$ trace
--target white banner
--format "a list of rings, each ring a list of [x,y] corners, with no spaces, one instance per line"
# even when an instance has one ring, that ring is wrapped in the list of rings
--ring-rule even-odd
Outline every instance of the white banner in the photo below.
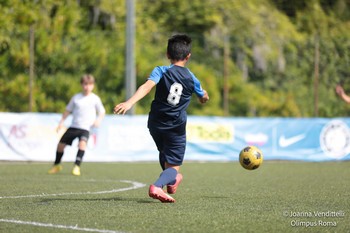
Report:
[[[53,161],[55,158],[56,148],[59,141],[65,130],[57,133],[56,128],[62,115],[58,114],[32,113],[0,113],[0,160],[25,161]],[[127,116],[107,115],[103,121],[100,128],[91,130],[87,149],[84,157],[84,161],[125,161],[148,160],[158,160],[158,153],[147,127],[147,117],[143,116]],[[67,146],[64,154],[63,161],[74,161],[78,148],[78,140],[76,139],[71,146]],[[72,117],[68,117],[65,122],[68,129]]]

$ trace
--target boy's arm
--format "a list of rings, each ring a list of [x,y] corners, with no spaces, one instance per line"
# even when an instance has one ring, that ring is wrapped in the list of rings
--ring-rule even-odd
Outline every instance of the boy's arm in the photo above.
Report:
[[[209,100],[209,96],[206,90],[203,90],[204,94],[202,97],[199,97],[200,104],[201,102],[202,104],[207,102]]]
[[[194,90],[200,102],[200,103],[204,104],[205,103],[209,100],[209,96],[206,90],[202,89],[200,82],[195,76],[192,72],[190,72],[193,78],[194,82]]]
[[[106,111],[104,107],[100,98],[98,96],[98,100],[96,104],[96,108],[97,116],[94,122],[93,127],[97,128],[98,127],[99,127],[101,122],[105,115]]]
[[[155,82],[151,80],[147,80],[144,84],[140,86],[132,97],[125,102],[119,104],[114,107],[114,113],[117,114],[124,114],[137,102],[149,93],[156,84]]]
[[[105,115],[105,112],[99,112],[99,113],[93,125],[93,127],[99,127],[100,124]]]
[[[345,102],[350,104],[350,96],[347,95],[344,90],[342,86],[341,85],[337,85],[336,88],[336,92]]]
[[[64,126],[64,122],[66,118],[67,118],[70,113],[67,109],[62,115],[62,117],[59,123],[56,131],[59,132]]]

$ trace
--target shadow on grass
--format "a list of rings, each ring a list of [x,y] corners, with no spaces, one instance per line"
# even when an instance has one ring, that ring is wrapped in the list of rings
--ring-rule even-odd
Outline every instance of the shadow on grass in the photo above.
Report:
[[[100,201],[98,202],[105,201],[105,202],[110,201],[120,202],[123,201],[128,202],[147,203],[154,203],[155,201],[151,199],[141,198],[133,198],[127,197],[129,198],[123,197],[112,197],[110,198],[43,198],[39,201],[38,202],[43,205],[53,203],[51,202],[60,201],[80,201],[89,202]]]
[[[57,201],[79,202],[130,202],[134,202],[142,204],[147,204],[151,203],[158,204],[158,203],[163,204],[157,200],[156,200],[149,198],[142,198],[122,197],[111,197],[109,198],[43,198],[39,201],[38,202],[39,205],[49,205]],[[200,198],[205,199],[228,199],[232,197],[224,196],[203,196]]]

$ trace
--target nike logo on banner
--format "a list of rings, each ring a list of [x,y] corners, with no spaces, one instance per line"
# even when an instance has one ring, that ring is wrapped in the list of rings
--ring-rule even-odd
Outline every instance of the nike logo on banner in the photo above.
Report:
[[[286,137],[283,135],[279,138],[279,143],[280,147],[287,147],[300,141],[305,138],[305,134],[302,134],[288,138],[284,138]]]

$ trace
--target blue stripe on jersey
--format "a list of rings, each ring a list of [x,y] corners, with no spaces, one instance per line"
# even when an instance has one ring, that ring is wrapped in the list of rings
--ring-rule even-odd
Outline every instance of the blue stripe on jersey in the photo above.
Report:
[[[157,85],[158,83],[163,76],[163,75],[167,70],[173,66],[174,65],[169,65],[171,66],[158,66],[154,68],[148,79],[149,80],[151,80],[154,81]]]
[[[157,84],[163,76],[164,73],[170,68],[174,66],[173,64],[169,66],[158,66],[154,68],[148,79],[153,81]],[[204,95],[204,93],[199,80],[196,77],[189,69],[187,69],[193,78],[194,84],[195,91],[194,89],[195,94],[199,97],[203,97]]]
[[[198,97],[202,97],[204,94],[199,81],[187,68],[174,65],[168,66],[159,66],[154,69],[148,79],[153,81],[157,84],[156,87],[155,96],[151,106],[151,110],[149,114],[148,127],[157,130],[172,129],[176,128],[181,131],[184,131],[187,119],[186,110],[190,102],[192,94],[195,93]]]
[[[197,96],[201,98],[202,97],[204,96],[204,92],[201,86],[200,82],[191,71],[189,71],[192,76],[192,77],[194,81],[194,86],[195,90],[194,90]]]

